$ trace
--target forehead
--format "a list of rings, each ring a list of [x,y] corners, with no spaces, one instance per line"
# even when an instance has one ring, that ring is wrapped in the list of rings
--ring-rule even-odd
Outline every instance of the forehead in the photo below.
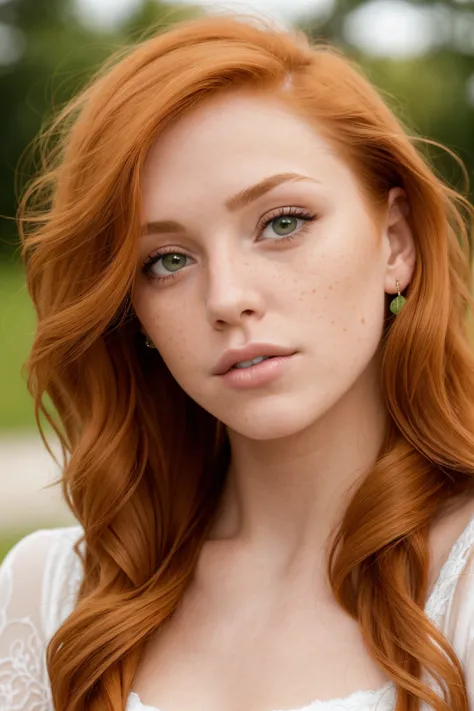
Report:
[[[328,140],[318,128],[296,114],[278,97],[266,94],[262,95],[241,91],[212,97],[168,126],[157,138],[146,159],[142,176],[142,193],[145,216],[148,220],[165,219],[184,209],[191,214],[199,214],[207,203],[223,205],[230,196],[271,175],[292,172],[311,176],[326,186],[348,194],[358,192],[356,181],[347,164],[339,158]]]
[[[265,154],[281,155],[287,159],[302,152],[326,153],[330,151],[330,146],[314,127],[292,112],[276,97],[237,92],[211,98],[182,116],[164,130],[154,143],[147,157],[143,176],[145,181],[150,173],[165,168],[185,171],[194,167],[204,172],[209,166],[218,163],[229,172],[233,165],[223,165],[226,157],[251,162]]]

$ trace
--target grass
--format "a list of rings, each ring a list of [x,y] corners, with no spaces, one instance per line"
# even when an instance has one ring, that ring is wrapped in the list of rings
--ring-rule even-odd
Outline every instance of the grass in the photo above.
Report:
[[[26,382],[22,377],[20,371],[22,364],[27,358],[34,334],[36,316],[27,291],[24,275],[20,267],[10,263],[0,263],[0,420],[0,432],[36,429],[33,408],[33,400],[27,390]]]
[[[33,408],[33,401],[27,389],[26,382],[21,375],[20,369],[28,355],[34,335],[36,316],[27,289],[23,271],[18,265],[3,261],[0,265],[0,435],[8,437],[9,433],[21,431],[27,432],[37,432]],[[4,558],[9,550],[23,537],[37,528],[32,524],[30,528],[8,531],[0,531],[0,563]]]

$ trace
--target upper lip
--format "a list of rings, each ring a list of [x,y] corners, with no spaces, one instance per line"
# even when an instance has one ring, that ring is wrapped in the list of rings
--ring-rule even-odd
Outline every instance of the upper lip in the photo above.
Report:
[[[221,375],[229,371],[237,363],[251,360],[256,357],[261,356],[284,356],[293,355],[295,351],[287,348],[272,344],[258,343],[251,343],[243,348],[237,349],[233,349],[226,351],[217,364],[213,371],[213,375]]]

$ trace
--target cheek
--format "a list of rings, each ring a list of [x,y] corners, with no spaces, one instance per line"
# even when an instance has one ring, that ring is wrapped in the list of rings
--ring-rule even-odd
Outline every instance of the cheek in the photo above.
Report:
[[[132,303],[136,315],[142,326],[150,336],[162,356],[166,360],[170,353],[176,353],[179,359],[186,347],[187,334],[189,329],[187,315],[189,311],[178,307],[175,299],[168,299],[162,292],[158,295],[153,287],[144,285],[137,289]]]
[[[326,351],[328,357],[336,356],[346,361],[359,350],[374,350],[382,334],[385,302],[383,256],[372,233],[363,230],[354,235],[337,235],[336,231],[331,233],[332,241],[306,260],[306,267],[300,275],[297,297],[300,307],[301,327],[314,324],[318,338],[318,352]]]
[[[151,337],[163,360],[174,377],[180,380],[189,373],[189,367],[196,355],[196,345],[203,337],[202,321],[198,319],[191,301],[185,300],[186,307],[183,306],[183,301],[174,297],[168,298],[164,294],[160,294],[160,299],[152,299],[147,308],[146,321],[144,325]]]
[[[167,360],[171,357],[178,362],[184,359],[189,350],[189,324],[187,322],[186,314],[177,310],[172,309],[168,311],[161,310],[155,313],[151,331],[155,334],[155,344],[160,351],[164,359]]]

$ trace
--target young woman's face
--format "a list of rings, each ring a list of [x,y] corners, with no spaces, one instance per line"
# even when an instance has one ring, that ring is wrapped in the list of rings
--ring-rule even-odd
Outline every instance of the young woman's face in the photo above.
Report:
[[[158,138],[146,161],[143,177],[144,223],[148,223],[147,234],[140,237],[140,262],[133,304],[139,320],[177,382],[202,407],[237,432],[254,439],[269,439],[295,434],[318,420],[351,388],[373,358],[382,335],[385,291],[394,290],[395,279],[386,275],[391,246],[370,214],[354,174],[315,130],[274,99],[237,93],[215,98],[183,117]],[[249,367],[231,368],[258,356],[275,356]]]

